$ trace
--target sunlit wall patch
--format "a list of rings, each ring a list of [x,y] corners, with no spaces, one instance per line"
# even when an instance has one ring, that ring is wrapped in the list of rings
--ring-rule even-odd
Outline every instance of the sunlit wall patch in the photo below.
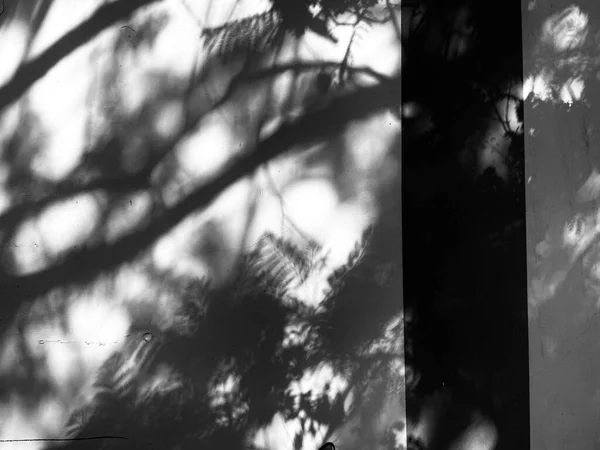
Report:
[[[585,87],[585,83],[582,78],[576,77],[568,80],[561,86],[560,90],[559,97],[562,102],[570,105],[577,101],[581,100],[583,96],[583,92]]]
[[[585,41],[588,33],[588,15],[584,13],[577,6],[573,5],[548,18],[544,23],[541,36],[541,41],[546,44],[551,46],[556,52],[562,52],[575,49],[581,47]]]
[[[526,100],[532,94],[534,99],[538,99],[544,101],[550,100],[552,97],[552,91],[550,85],[553,78],[553,73],[546,68],[537,74],[528,76],[524,83],[523,92],[523,96]]]
[[[302,402],[308,400],[312,402],[325,400],[332,404],[340,395],[347,393],[350,397],[347,380],[335,372],[332,366],[328,364],[323,364],[312,370],[306,370],[300,380],[292,382],[288,388],[288,393],[294,400],[293,410],[298,412],[297,418],[287,418],[281,413],[277,413],[273,418],[270,424],[257,430],[250,438],[254,448],[265,449],[288,449],[295,448],[313,450],[323,446],[329,431],[329,425],[318,422],[309,416],[310,412],[302,409]],[[344,404],[345,409],[351,406]]]
[[[578,190],[576,198],[578,203],[585,203],[593,201],[600,197],[600,173],[597,168],[594,168],[586,181],[580,189]]]
[[[18,21],[13,20],[9,23],[3,23],[4,21],[8,22],[8,17],[0,15],[0,24],[3,26],[0,30],[0,53],[2,56],[2,63],[0,66],[0,84],[4,84],[11,79],[18,67],[27,47],[27,34],[26,24]]]
[[[249,411],[249,405],[240,399],[240,384],[242,377],[237,374],[230,373],[222,377],[218,377],[209,383],[209,403],[211,408],[215,411],[227,411],[229,414],[220,414],[217,422],[223,426],[230,426],[234,425],[230,421],[234,421],[244,416]]]
[[[566,223],[563,230],[563,245],[569,247],[576,245],[581,239],[585,231],[586,225],[581,215],[577,215]]]

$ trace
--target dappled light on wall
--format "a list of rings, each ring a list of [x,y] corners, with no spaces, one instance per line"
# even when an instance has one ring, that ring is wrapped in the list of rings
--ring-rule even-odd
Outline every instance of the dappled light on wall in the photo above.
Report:
[[[283,193],[285,204],[288,209],[288,217],[304,232],[314,237],[319,236],[323,229],[332,223],[331,218],[334,209],[339,203],[338,195],[334,187],[330,181],[326,179],[311,179],[293,184]]]
[[[536,44],[535,55],[535,61],[524,81],[524,98],[527,99],[531,94],[533,101],[571,104],[575,102],[586,101],[585,94],[586,81],[598,70],[598,60],[596,56],[597,37],[592,38],[588,14],[578,7],[573,5],[546,19],[543,25]]]
[[[209,389],[210,405],[216,412],[230,410],[228,420],[233,421],[239,420],[245,414],[248,412],[248,405],[239,400],[240,394],[240,377],[233,374],[227,374],[224,380],[218,380],[218,382],[213,382]]]
[[[581,47],[583,45],[588,33],[588,15],[582,12],[579,7],[573,5],[554,15],[548,18],[545,22],[542,30],[541,41],[552,48],[556,52],[563,52]]]
[[[3,352],[0,364],[2,378],[6,379],[13,374],[24,374],[29,360],[34,360],[38,366],[36,380],[25,377],[28,382],[24,389],[42,383],[48,387],[40,403],[33,407],[22,405],[19,395],[12,396],[10,403],[2,405],[2,414],[11,416],[2,418],[3,426],[0,432],[0,439],[44,439],[61,437],[73,409],[92,404],[97,391],[93,385],[96,373],[104,362],[123,345],[130,322],[127,312],[121,308],[102,303],[97,299],[69,305],[65,324],[58,314],[51,323],[48,314],[35,318],[24,328],[23,333],[10,335],[3,343]],[[21,347],[18,361],[10,361],[10,346]],[[43,309],[41,304],[36,309]]]
[[[25,53],[27,45],[27,29],[25,24],[19,21],[13,21],[4,25],[0,30],[0,52],[2,55],[2,66],[0,70],[0,84],[3,84],[11,78],[17,69],[19,64]]]
[[[556,86],[551,73],[546,71],[533,77],[533,75],[526,79],[524,86],[524,97],[526,98],[532,95],[534,99],[544,101],[559,101],[569,105],[574,102],[582,100],[585,86],[584,80],[580,78],[570,79],[566,80],[563,84]]]
[[[309,406],[311,402],[320,402],[324,396],[329,403],[333,403],[339,395],[349,400],[344,402],[344,409],[348,412],[351,406],[351,398],[348,389],[348,382],[340,374],[336,374],[331,366],[324,364],[315,370],[305,372],[300,380],[291,384],[289,388],[289,392],[293,402],[293,410],[298,412],[294,416],[287,418],[282,414],[277,414],[269,425],[256,432],[255,436],[251,439],[256,448],[263,449],[281,448],[283,450],[292,450],[298,448],[307,449],[318,448],[324,440],[332,440],[328,427],[325,423],[320,423],[312,417],[308,416],[305,408]]]
[[[526,78],[524,91],[528,132],[526,136],[528,272],[531,448],[555,445],[583,448],[597,446],[597,359],[589,356],[595,354],[599,337],[598,316],[600,305],[599,261],[600,213],[598,198],[598,75],[600,67],[598,44],[600,38],[597,3],[593,1],[565,2],[538,2],[538,6],[526,17],[528,45],[525,49]]]
[[[10,246],[6,256],[10,256],[14,262],[13,273],[24,274],[39,270],[55,262],[57,257],[63,255],[75,246],[80,245],[92,236],[99,221],[101,201],[89,195],[82,195],[50,206],[37,217],[25,222],[15,233]]]
[[[172,392],[182,388],[182,383],[179,375],[175,369],[163,364],[159,366],[153,374],[140,384],[137,395],[137,405],[143,405],[149,402],[158,397],[158,398],[163,397]]]
[[[549,83],[551,74],[546,71],[533,77],[532,76],[528,77],[524,83],[523,95],[525,99],[529,97],[530,93],[533,93],[533,95],[543,101],[544,101],[550,98],[550,92]]]
[[[140,9],[120,16],[132,3],[84,1],[53,2],[26,59],[15,61],[27,69],[69,31],[91,17],[99,27],[97,35],[67,43],[49,69],[18,88],[24,93],[0,107],[0,139],[5,149],[0,160],[2,287],[8,294],[4,302],[0,368],[2,439],[59,439],[99,433],[111,412],[123,417],[114,419],[130,433],[168,434],[149,424],[166,413],[166,422],[193,421],[207,449],[221,436],[239,435],[264,445],[276,439],[280,448],[315,450],[339,428],[351,443],[350,415],[354,423],[370,394],[356,379],[350,396],[350,377],[360,364],[351,358],[378,362],[379,352],[397,352],[389,341],[398,333],[398,320],[386,327],[399,308],[398,274],[377,259],[377,276],[358,264],[370,244],[364,233],[390,215],[390,190],[395,196],[400,167],[400,124],[389,105],[400,104],[398,85],[401,57],[395,9],[380,4],[376,13],[388,19],[363,26],[340,25],[334,40],[312,33],[285,41],[282,48],[251,59],[219,60],[202,46],[202,29],[262,11],[253,1],[138,1]],[[348,278],[366,292],[369,281],[377,287],[360,319],[370,323],[363,343],[362,330],[352,329],[352,311],[329,312],[343,301],[338,300]],[[381,409],[401,415],[398,391],[384,406],[368,406],[378,414],[376,433],[388,426]],[[405,369],[395,353],[385,375],[376,375],[378,384],[395,384]],[[29,19],[2,30],[22,42],[31,30]],[[347,363],[338,361],[327,340],[357,340],[345,347]],[[274,378],[269,393],[253,393],[257,373]],[[235,367],[221,370],[223,350],[230,352]],[[370,251],[390,260],[390,244]],[[252,329],[254,322],[261,322],[271,335]],[[326,326],[331,313],[340,323],[336,328]],[[43,449],[48,442],[19,443]],[[102,24],[113,14],[119,21]]]
[[[567,279],[577,261],[583,257],[583,263],[584,275],[594,277],[594,259],[597,252],[593,250],[598,244],[598,237],[600,233],[600,226],[598,222],[599,211],[595,209],[587,214],[578,213],[571,217],[565,222],[561,224],[560,234],[547,233],[545,239],[537,243],[535,248],[537,263],[534,265],[536,272],[531,281],[529,297],[530,307],[530,315],[535,318],[537,309],[545,302],[554,297],[558,290]]]
[[[561,88],[560,95],[560,100],[564,103],[568,104],[572,104],[573,102],[581,100],[585,85],[583,80],[581,78],[569,79]]]
[[[564,192],[556,192],[550,202],[559,204],[562,198],[570,198],[571,206],[561,208],[544,236],[538,237],[534,247],[534,272],[531,276],[529,289],[530,307],[530,317],[537,317],[537,309],[551,299],[578,274],[578,262],[583,261],[583,277],[594,279],[594,257],[600,228],[598,224],[598,207],[593,205],[597,197],[597,164],[592,156],[595,143],[593,119],[589,124],[586,119],[593,111],[596,98],[595,78],[598,71],[597,44],[598,37],[597,26],[592,19],[590,7],[572,5],[559,12],[543,19],[532,54],[533,62],[523,88],[523,96],[531,109],[531,124],[538,117],[548,120],[555,120],[553,115],[580,123],[582,128],[572,140],[571,147],[560,150],[569,154],[567,158],[572,168],[568,169],[574,178],[564,182],[576,184],[573,189],[565,184]],[[547,140],[552,133],[548,130],[533,127],[527,131],[533,149],[539,143],[559,146]],[[565,125],[557,135],[566,136],[573,130],[570,123]],[[556,151],[553,147],[543,150],[547,152]],[[529,177],[529,182],[536,183],[535,177]],[[547,158],[555,158],[549,152]],[[590,288],[587,295],[596,290]],[[596,284],[589,280],[588,286]]]

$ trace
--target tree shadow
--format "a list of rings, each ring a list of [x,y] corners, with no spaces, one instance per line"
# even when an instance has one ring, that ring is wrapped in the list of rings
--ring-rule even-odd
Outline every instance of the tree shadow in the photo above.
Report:
[[[11,204],[0,216],[3,259],[0,282],[3,294],[2,315],[17,325],[3,327],[8,348],[2,367],[3,398],[8,404],[14,394],[22,400],[18,416],[35,422],[42,398],[55,405],[69,402],[69,395],[62,389],[79,390],[90,375],[84,362],[75,358],[62,365],[40,346],[71,345],[61,339],[30,342],[37,326],[43,325],[61,337],[76,328],[71,308],[76,297],[89,300],[90,311],[101,311],[118,295],[118,274],[137,263],[154,282],[156,303],[173,300],[173,305],[162,305],[165,323],[146,323],[138,316],[126,337],[124,347],[102,364],[91,409],[80,408],[71,424],[74,439],[68,445],[113,448],[151,444],[157,447],[221,446],[244,449],[249,436],[280,423],[296,423],[288,442],[295,448],[337,439],[334,433],[343,428],[347,449],[352,441],[393,446],[387,430],[398,426],[401,394],[401,352],[389,342],[400,336],[400,281],[389,281],[401,273],[396,253],[382,234],[396,232],[399,222],[374,227],[370,243],[357,246],[358,254],[368,249],[365,262],[352,261],[329,280],[330,290],[323,310],[312,309],[285,292],[297,272],[285,275],[278,258],[271,265],[262,253],[232,274],[226,286],[207,288],[204,282],[145,267],[140,261],[159,240],[191,216],[211,205],[225,190],[275,158],[331,140],[344,131],[347,125],[399,106],[398,79],[382,77],[372,71],[346,67],[347,79],[366,71],[380,83],[365,88],[348,85],[324,105],[307,108],[300,117],[286,117],[273,133],[243,142],[243,149],[217,172],[198,182],[171,204],[162,197],[163,179],[151,177],[160,163],[164,179],[169,179],[176,167],[169,165],[169,154],[209,114],[262,76],[269,80],[284,72],[309,73],[314,77],[334,63],[297,63],[242,73],[223,86],[223,96],[201,108],[192,104],[206,74],[194,72],[188,80],[156,72],[154,81],[162,88],[129,116],[119,114],[98,140],[87,142],[86,156],[58,182],[45,179],[33,170],[32,161],[46,145],[40,126],[28,117],[2,157],[10,176],[5,188]],[[21,263],[11,249],[21,227],[66,201],[88,193],[95,203],[97,215],[82,241],[61,249],[43,248],[40,268]],[[150,2],[108,3],[38,56],[22,65],[13,79],[0,88],[0,109],[17,101],[56,64],[112,24]],[[159,139],[159,132],[151,126],[152,110],[176,101],[185,111],[183,122],[173,137]],[[116,236],[106,237],[113,216],[130,205],[139,192],[150,196],[149,208],[127,223]],[[114,49],[149,46],[164,24],[159,22],[116,41]],[[319,391],[303,381],[312,370],[330,378]],[[80,363],[83,372],[57,387],[56,374],[67,372]],[[132,171],[123,160],[138,157],[143,151],[150,155]],[[118,83],[118,69],[113,68],[101,96]],[[359,439],[345,424],[350,417],[365,430]],[[291,338],[297,324],[310,339],[308,343]],[[371,417],[383,408],[394,412],[392,423],[385,417]],[[125,436],[127,440],[84,440],[95,436]],[[218,244],[225,240],[217,226],[213,233]],[[143,310],[147,305],[141,302],[127,308]],[[308,262],[307,250],[296,251]],[[363,301],[365,296],[376,296],[372,303]],[[142,135],[137,145],[130,135]],[[98,343],[78,342],[80,348]],[[123,318],[115,313],[115,323]],[[398,319],[389,327],[391,317]]]
[[[389,233],[396,228],[383,220],[370,234],[370,244],[364,242],[358,248],[365,253],[365,257],[332,276],[327,304],[323,310],[308,310],[297,302],[282,302],[282,291],[273,285],[276,271],[263,269],[269,254],[250,253],[240,271],[229,286],[215,290],[201,288],[196,294],[205,297],[200,308],[189,306],[197,313],[192,332],[185,336],[173,333],[163,336],[164,344],[148,363],[146,373],[160,376],[164,367],[172,367],[177,373],[177,383],[173,390],[142,395],[145,377],[139,374],[123,389],[108,385],[88,423],[78,430],[77,437],[110,435],[127,437],[128,441],[106,440],[102,448],[127,448],[131,445],[186,448],[201,446],[227,446],[231,448],[250,448],[249,435],[271,424],[277,417],[285,423],[299,423],[299,430],[284,424],[282,431],[290,448],[301,448],[306,435],[319,436],[324,426],[329,429],[327,440],[336,441],[335,430],[358,414],[357,428],[344,443],[344,448],[358,448],[369,443],[375,448],[395,448],[379,446],[390,428],[398,427],[399,416],[387,417],[375,426],[371,423],[393,393],[397,402],[401,402],[402,378],[398,363],[401,359],[401,320],[385,334],[391,316],[401,314],[400,289],[393,272],[399,270],[397,254],[389,250]],[[351,382],[340,390],[335,377],[302,385],[307,373],[329,367],[330,375],[340,374]],[[374,270],[382,264],[393,265],[385,280]],[[304,339],[295,339],[290,330],[299,325]],[[66,448],[81,448],[89,443],[74,440]],[[348,400],[349,388],[353,391],[353,402]],[[363,300],[366,292],[373,301]]]

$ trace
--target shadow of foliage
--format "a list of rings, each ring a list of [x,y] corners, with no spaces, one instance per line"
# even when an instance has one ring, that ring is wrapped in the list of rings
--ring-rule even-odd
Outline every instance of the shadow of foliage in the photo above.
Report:
[[[101,448],[128,448],[135,446],[186,448],[225,446],[229,448],[247,448],[248,433],[269,424],[278,413],[287,421],[298,420],[304,431],[290,436],[295,448],[301,448],[303,434],[316,434],[319,426],[325,424],[335,430],[348,420],[347,391],[336,392],[328,381],[318,392],[315,386],[297,393],[289,386],[301,380],[306,372],[329,363],[351,381],[355,393],[354,408],[366,414],[362,430],[369,434],[368,423],[394,389],[400,394],[402,382],[398,366],[389,363],[401,356],[400,321],[389,337],[382,335],[391,315],[402,312],[397,281],[384,284],[373,273],[374,261],[398,265],[397,254],[389,251],[389,240],[385,234],[395,227],[379,225],[369,232],[370,239],[358,244],[356,249],[366,255],[359,263],[354,256],[344,270],[339,270],[330,278],[331,292],[324,310],[312,310],[293,300],[282,303],[282,294],[290,278],[279,276],[280,289],[273,286],[278,268],[292,276],[294,269],[281,264],[282,255],[259,248],[248,254],[238,273],[226,287],[214,291],[201,283],[196,293],[205,296],[200,306],[189,306],[196,314],[193,330],[185,336],[174,333],[163,337],[164,345],[148,360],[148,373],[157,372],[167,365],[176,370],[178,383],[171,391],[150,396],[140,403],[138,389],[144,378],[137,375],[124,390],[106,385],[89,423],[78,430],[77,436],[117,435],[126,436],[129,441],[107,440]],[[287,256],[303,264],[310,264],[311,247],[300,249],[287,242]],[[307,339],[290,344],[287,326],[303,323]],[[227,384],[232,379],[231,391],[218,397],[219,385]],[[363,437],[372,440],[390,439],[386,433]],[[369,347],[383,338],[383,348],[369,351]],[[75,441],[66,448],[80,448],[81,442]],[[342,289],[341,273],[354,281],[345,281]],[[365,292],[378,300],[364,301]],[[391,427],[399,427],[391,417]],[[392,272],[387,280],[396,280]]]
[[[402,388],[400,339],[402,322],[399,210],[395,202],[358,245],[347,264],[331,275],[323,308],[309,307],[294,297],[292,285],[306,281],[308,272],[322,270],[324,264],[314,256],[320,248],[311,241],[304,248],[269,235],[241,263],[226,286],[214,289],[204,280],[178,278],[157,270],[150,274],[166,289],[180,292],[184,309],[175,327],[150,331],[132,330],[123,349],[106,362],[94,386],[97,392],[94,404],[73,414],[66,448],[212,448],[247,448],[248,435],[272,423],[275,415],[300,424],[288,441],[299,450],[306,435],[333,441],[350,417],[357,424],[345,448],[385,446],[391,446],[390,430],[400,427]],[[50,257],[42,270],[19,273],[8,256],[3,259],[0,283],[3,293],[3,317],[16,318],[22,379],[11,372],[2,375],[2,397],[17,393],[32,403],[51,392],[49,374],[40,373],[44,363],[28,349],[24,330],[38,319],[56,320],[66,330],[66,299],[80,294],[101,275],[115,271],[148,250],[153,243],[195,211],[207,206],[228,187],[289,149],[314,145],[343,131],[349,123],[398,106],[398,79],[379,79],[380,84],[363,89],[347,89],[322,108],[312,108],[299,118],[287,120],[272,134],[257,143],[249,141],[241,156],[170,208],[159,202],[134,230],[111,243],[104,239],[110,213],[128,203],[132,192],[151,190],[149,178],[156,165],[193,129],[206,112],[188,112],[188,94],[199,86],[203,77],[193,77],[189,85],[182,80],[158,72],[153,80],[162,87],[129,117],[118,113],[122,107],[118,93],[119,71],[116,67],[108,68],[101,95],[112,102],[103,112],[109,119],[98,140],[87,142],[83,161],[60,181],[52,182],[35,175],[31,161],[46,145],[40,126],[26,115],[1,156],[10,173],[7,188],[11,206],[0,215],[2,254],[6,257],[18,227],[59,201],[85,193],[102,193],[99,217],[84,244]],[[152,1],[108,2],[36,57],[23,64],[13,79],[0,88],[1,110],[18,100],[52,67],[115,22],[129,18],[136,10]],[[161,140],[151,126],[152,109],[174,101],[184,105],[188,117],[175,137]],[[120,37],[111,48],[116,53],[150,47],[166,21],[160,14]],[[345,380],[343,389],[329,381],[321,388],[290,388],[308,373],[326,367]],[[132,172],[122,162],[142,147],[149,153],[148,162]],[[48,295],[49,309],[17,317],[34,299]],[[326,7],[336,14],[351,3],[328,1]],[[374,418],[391,401],[394,417]],[[127,440],[86,441],[86,437],[121,436]],[[141,134],[140,143],[135,144],[132,134]],[[359,2],[362,9],[374,2]],[[317,77],[319,66],[310,67]],[[283,69],[299,71],[292,66]]]

